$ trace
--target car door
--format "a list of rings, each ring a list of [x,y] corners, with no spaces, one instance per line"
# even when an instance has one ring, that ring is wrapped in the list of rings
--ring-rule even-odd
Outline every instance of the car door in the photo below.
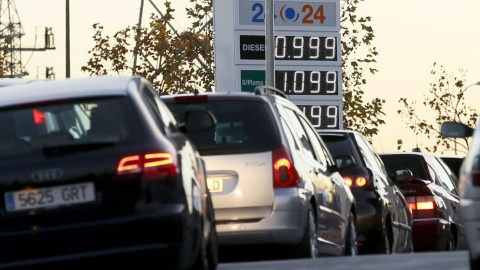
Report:
[[[458,229],[457,246],[462,247],[465,235],[465,232],[462,220],[462,216],[460,204],[460,199],[455,181],[454,182],[455,177],[449,168],[440,158],[436,157],[432,157],[432,165],[438,172],[437,176],[440,183],[444,191],[446,203],[449,205],[449,211],[453,222],[454,222]]]
[[[382,161],[374,149],[362,136],[358,136],[357,140],[367,160],[367,164],[372,167],[375,175],[375,182],[384,199],[386,202],[386,206],[391,215],[393,235],[393,252],[398,252],[398,249],[408,248],[408,240],[411,233],[410,219],[411,221],[408,205],[402,193],[387,176],[387,173]]]
[[[327,165],[326,160],[322,160],[317,154],[321,151],[318,148],[318,137],[312,140],[307,131],[316,134],[305,118],[300,114],[289,108],[285,108],[286,114],[292,126],[292,130],[296,133],[303,153],[303,158],[305,163],[309,168],[309,179],[310,183],[306,183],[312,186],[317,206],[317,234],[320,239],[322,245],[330,245],[340,246],[342,243],[342,229],[346,221],[341,215],[341,201],[340,194],[336,192],[335,180],[327,171]]]

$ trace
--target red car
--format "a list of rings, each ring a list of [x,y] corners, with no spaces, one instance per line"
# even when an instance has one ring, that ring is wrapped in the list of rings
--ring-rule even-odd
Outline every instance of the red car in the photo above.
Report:
[[[455,177],[453,172],[449,168],[439,157],[425,153],[416,152],[410,153],[379,154],[386,168],[388,174],[399,188],[406,198],[408,202],[413,219],[413,239],[415,251],[427,251],[465,249],[465,233],[462,221],[457,187],[454,181]]]

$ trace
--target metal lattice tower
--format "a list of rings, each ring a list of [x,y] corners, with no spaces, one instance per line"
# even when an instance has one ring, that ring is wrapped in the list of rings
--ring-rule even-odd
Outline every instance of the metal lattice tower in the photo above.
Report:
[[[4,74],[4,77],[16,78],[20,78],[28,74],[23,65],[21,51],[43,51],[55,49],[52,27],[45,27],[45,45],[41,48],[28,48],[22,47],[21,39],[25,34],[24,30],[21,24],[20,19],[14,0],[0,0],[0,49],[4,50],[0,55],[3,59],[0,58],[0,67],[3,71],[5,69],[9,72]],[[51,69],[48,66],[47,69]]]

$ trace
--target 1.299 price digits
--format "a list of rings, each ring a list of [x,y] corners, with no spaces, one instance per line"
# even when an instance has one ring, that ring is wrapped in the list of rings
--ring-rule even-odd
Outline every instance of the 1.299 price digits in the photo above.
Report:
[[[309,119],[313,127],[317,129],[339,129],[339,107],[330,105],[297,105],[303,112],[305,116]]]

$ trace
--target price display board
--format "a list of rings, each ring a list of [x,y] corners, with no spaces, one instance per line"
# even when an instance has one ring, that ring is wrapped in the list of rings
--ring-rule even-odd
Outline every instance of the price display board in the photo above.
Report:
[[[275,54],[276,65],[290,65],[294,62],[299,64],[326,65],[340,65],[340,37],[338,33],[323,33],[319,32],[314,35],[306,33],[297,33],[297,35],[277,35],[275,38]],[[239,64],[259,64],[265,62],[265,35],[255,35],[251,32],[238,32],[237,41],[239,52],[236,54],[240,57],[235,62]],[[283,34],[281,31],[279,34]]]
[[[340,13],[340,0],[275,0],[273,9],[274,19],[274,27],[275,87],[286,93],[291,101],[301,108],[316,129],[343,129],[342,81],[341,60]],[[265,37],[265,21],[266,9],[265,0],[221,0],[213,2],[215,35],[214,39],[215,55],[215,77],[216,91],[224,91],[253,92],[255,87],[266,84],[265,71],[266,48]]]
[[[276,88],[283,91],[293,101],[305,99],[308,97],[315,99],[328,100],[341,100],[342,95],[340,82],[342,81],[342,73],[340,67],[323,66],[294,66],[293,68],[289,66],[277,66],[275,72],[275,82]],[[245,69],[239,68],[236,78],[238,78],[237,84],[241,85],[241,92],[253,92],[256,86],[265,85],[265,70],[260,67],[256,67],[256,69]],[[319,99],[314,96],[321,96]]]
[[[341,129],[343,125],[343,106],[341,101],[325,101],[307,102],[305,101],[300,104],[296,104],[303,112],[310,121],[313,127],[317,129]]]

